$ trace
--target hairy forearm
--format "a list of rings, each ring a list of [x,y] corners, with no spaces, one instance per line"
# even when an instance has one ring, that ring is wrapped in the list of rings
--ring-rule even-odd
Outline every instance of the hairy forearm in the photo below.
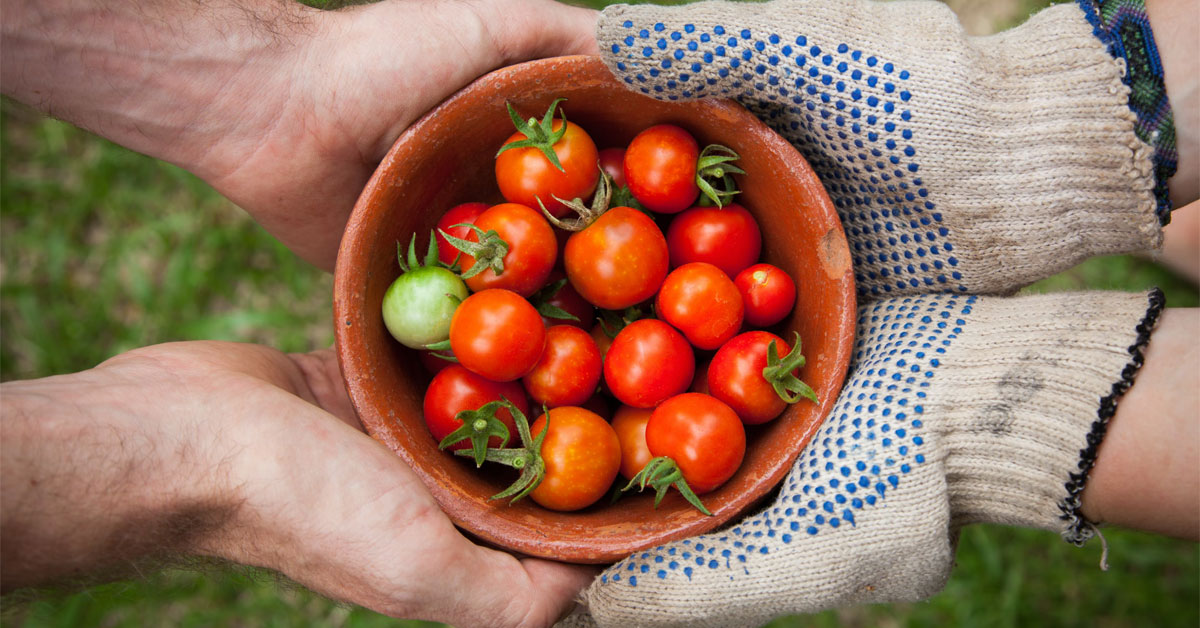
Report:
[[[221,175],[219,160],[207,159],[226,137],[236,136],[239,125],[262,127],[253,116],[280,115],[287,106],[285,85],[290,61],[313,28],[311,16],[318,12],[288,0],[255,0],[248,2],[190,0],[86,2],[70,0],[3,0],[2,55],[3,92],[15,99],[133,149],[186,167],[207,178]],[[252,102],[259,97],[269,102]]]
[[[1197,421],[1196,373],[1200,372],[1200,351],[1194,337],[1200,326],[1200,309],[1166,309],[1146,351],[1145,361],[1133,386],[1120,402],[1110,424],[1083,496],[1083,513],[1090,519],[1183,538],[1200,539],[1200,425]]]
[[[148,368],[109,368],[4,385],[1,389],[0,426],[2,433],[0,468],[3,485],[0,495],[0,587],[4,590],[123,571],[141,561],[189,551],[232,516],[238,506],[221,487],[223,468],[201,462],[212,458],[212,443],[206,431],[179,419],[157,400],[144,394],[144,382],[153,378]],[[162,417],[147,413],[162,410]]]

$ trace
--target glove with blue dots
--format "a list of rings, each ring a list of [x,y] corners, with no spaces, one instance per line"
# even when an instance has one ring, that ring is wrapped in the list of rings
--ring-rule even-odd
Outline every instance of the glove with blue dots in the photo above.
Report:
[[[977,521],[1052,529],[1081,544],[1091,530],[1078,514],[1079,494],[1117,400],[1130,385],[1162,304],[1161,292],[1143,294],[1101,292],[1012,297],[982,297],[948,294],[886,298],[860,307],[853,370],[828,419],[800,454],[772,505],[729,528],[637,553],[608,568],[584,593],[585,610],[566,623],[608,626],[757,626],[780,614],[803,613],[862,603],[920,600],[941,590],[951,566],[958,528]]]
[[[791,141],[815,168],[839,210],[853,253],[858,285],[863,296],[879,297],[928,292],[1005,293],[1095,255],[1157,248],[1168,212],[1156,199],[1155,150],[1136,133],[1143,124],[1131,108],[1125,58],[1111,53],[1086,6],[1058,5],[1042,11],[1018,28],[990,37],[967,37],[950,9],[937,1],[871,2],[864,0],[780,0],[759,4],[704,2],[679,7],[615,6],[605,10],[596,29],[600,48],[610,69],[628,88],[662,99],[733,98]],[[1170,116],[1165,99],[1153,114]]]

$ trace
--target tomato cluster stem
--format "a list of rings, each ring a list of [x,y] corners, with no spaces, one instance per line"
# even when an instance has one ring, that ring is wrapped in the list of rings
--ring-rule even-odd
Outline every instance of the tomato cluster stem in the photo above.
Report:
[[[483,407],[495,404],[507,409],[512,415],[523,446],[515,448],[486,448],[484,455],[486,461],[499,463],[521,471],[517,480],[504,490],[490,497],[492,500],[512,497],[510,504],[522,499],[535,489],[541,482],[545,475],[545,463],[541,453],[542,444],[549,427],[550,413],[546,410],[547,420],[543,429],[536,437],[532,437],[528,419],[516,406],[506,399],[496,402],[491,402]],[[475,454],[464,449],[455,451],[456,455],[471,456]]]

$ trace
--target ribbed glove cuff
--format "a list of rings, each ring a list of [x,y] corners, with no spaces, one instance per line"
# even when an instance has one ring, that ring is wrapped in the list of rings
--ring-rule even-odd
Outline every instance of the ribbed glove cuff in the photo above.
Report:
[[[1009,300],[979,300],[974,306],[972,327],[985,332],[961,337],[941,365],[955,376],[930,391],[926,413],[938,416],[953,526],[985,522],[1058,530],[1067,540],[1080,544],[1092,534],[1091,526],[1079,515],[1079,497],[1114,409],[1141,366],[1142,351],[1162,307],[1162,294],[1156,290],[1148,294],[1104,293],[1042,295]]]

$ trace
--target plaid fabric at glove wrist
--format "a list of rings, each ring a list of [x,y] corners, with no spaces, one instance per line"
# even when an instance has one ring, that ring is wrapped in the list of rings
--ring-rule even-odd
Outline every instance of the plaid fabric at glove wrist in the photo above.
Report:
[[[1135,131],[1140,139],[1154,148],[1155,194],[1157,201],[1157,212],[1162,225],[1169,224],[1171,205],[1168,197],[1167,182],[1176,170],[1178,158],[1173,116],[1165,88],[1162,64],[1157,51],[1144,0],[1078,0],[1079,5],[1094,28],[1094,34],[1107,45],[1111,56],[1124,60],[1126,68],[1124,82],[1130,89],[1129,107],[1138,116]]]

